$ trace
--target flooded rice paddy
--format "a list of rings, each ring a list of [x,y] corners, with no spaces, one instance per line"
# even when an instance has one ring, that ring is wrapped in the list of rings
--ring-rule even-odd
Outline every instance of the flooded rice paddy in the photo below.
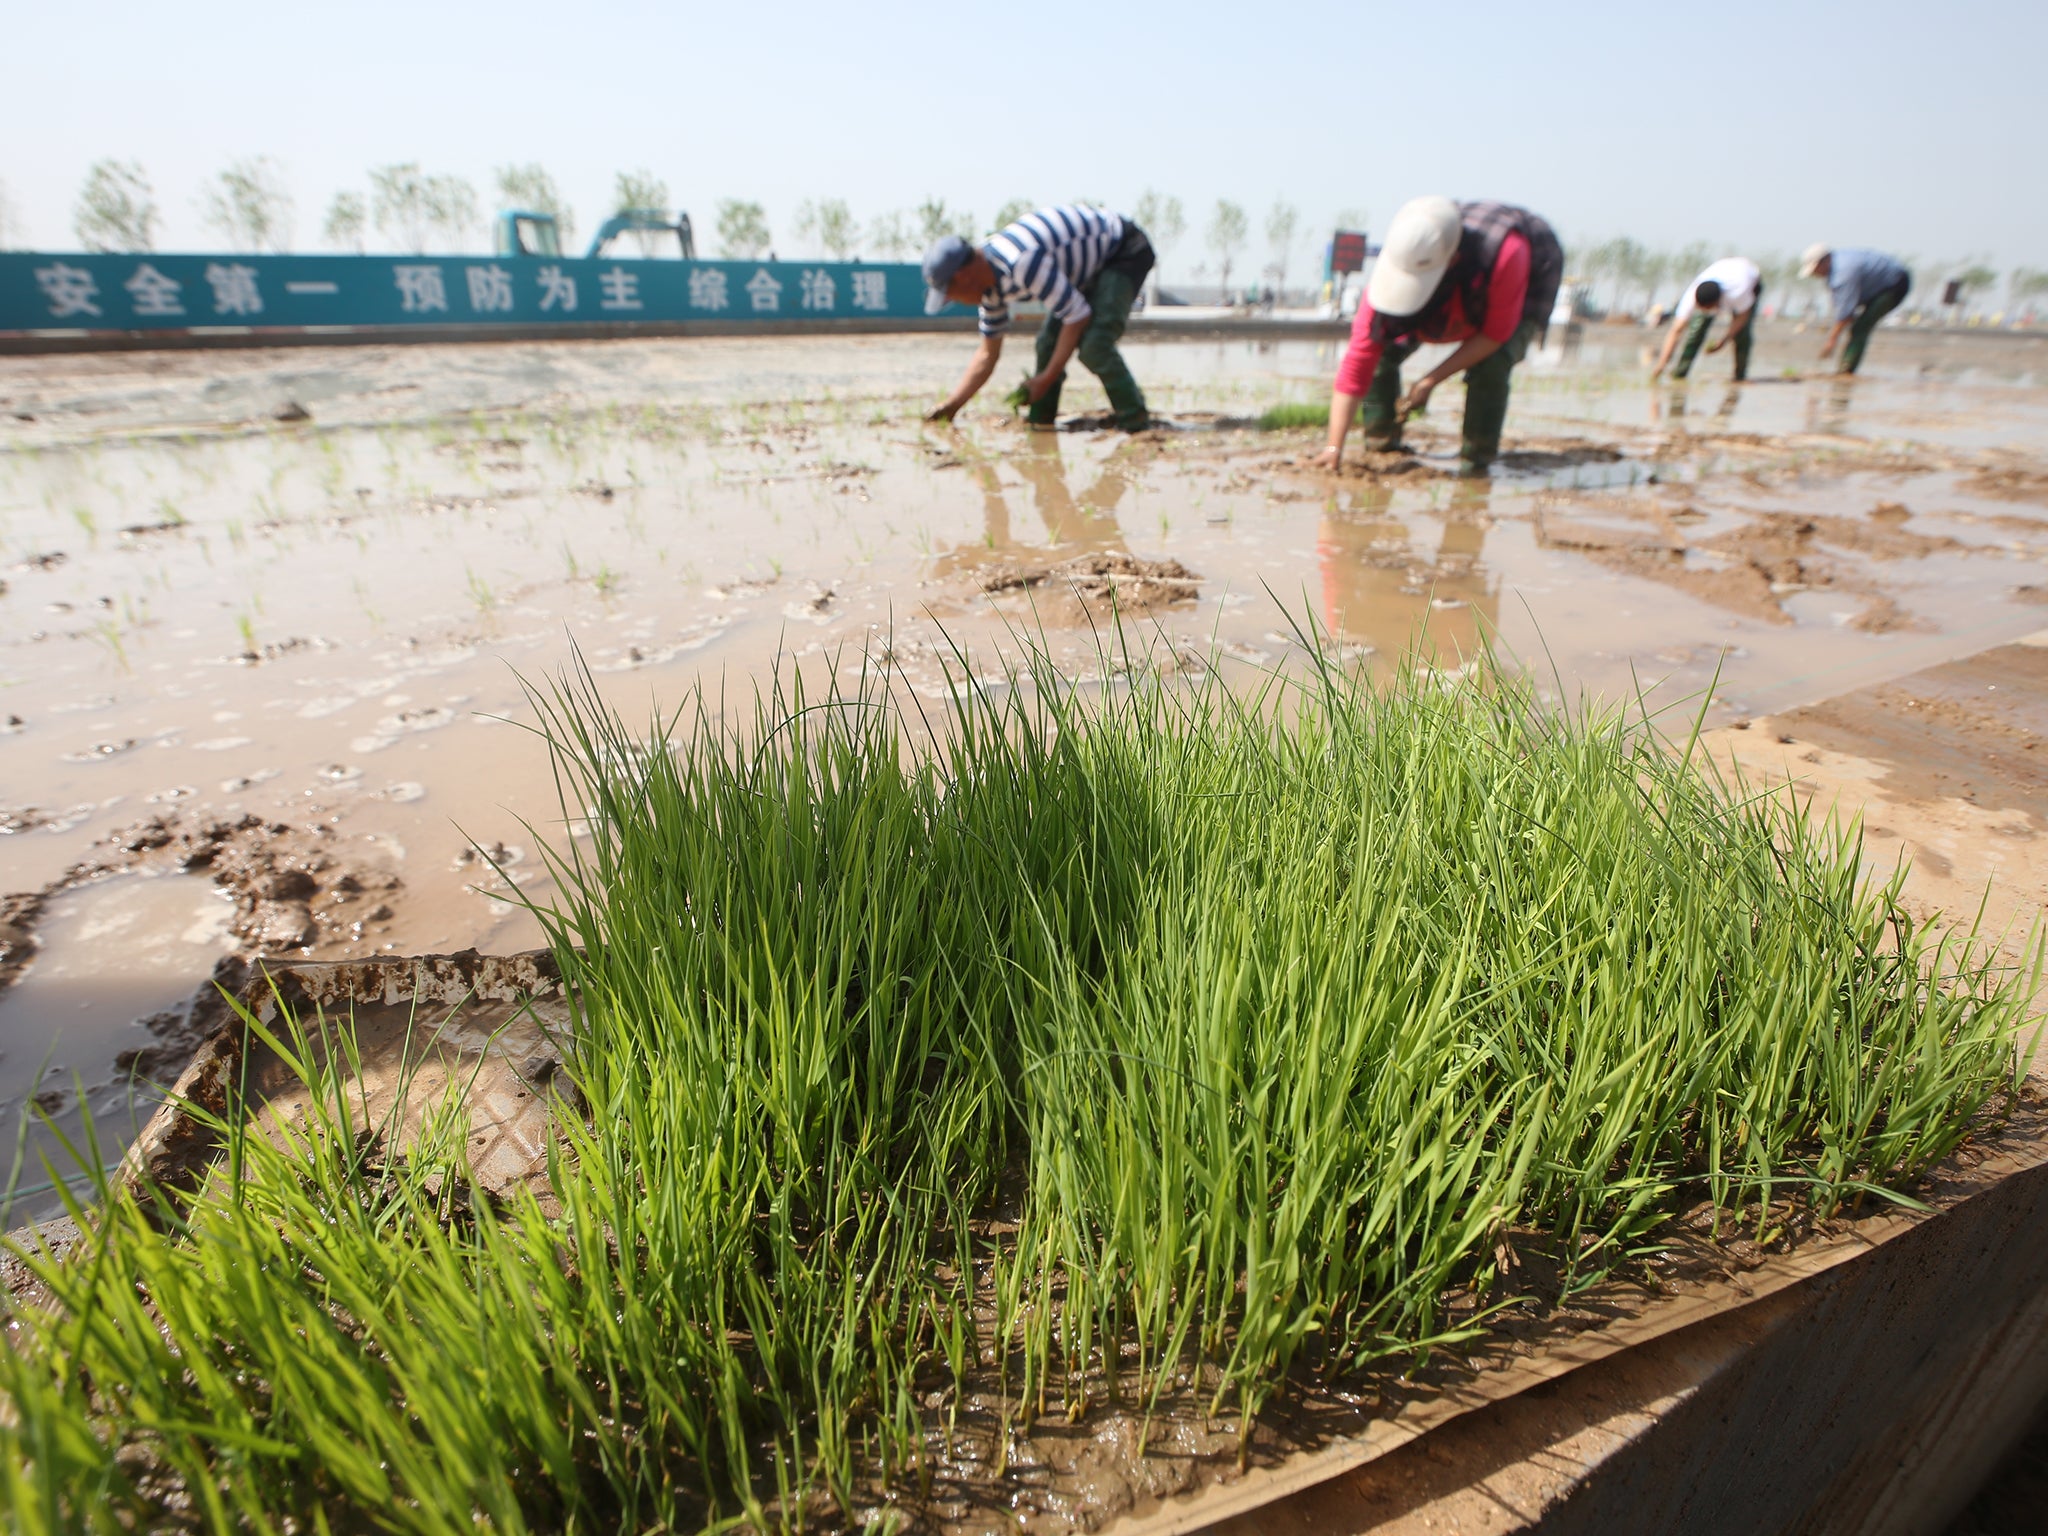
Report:
[[[1268,406],[1326,397],[1335,341],[1141,340],[1128,352],[1169,427],[1133,438],[1093,430],[1031,435],[991,404],[953,430],[920,419],[957,373],[968,341],[953,336],[536,344],[0,359],[0,1100],[10,1132],[31,1103],[74,1131],[87,1104],[117,1144],[128,1137],[131,1076],[174,1071],[181,1047],[165,1013],[228,952],[343,955],[530,947],[538,929],[503,898],[538,877],[535,841],[560,834],[560,810],[522,691],[580,654],[624,710],[672,710],[698,683],[743,702],[783,655],[818,670],[885,653],[916,692],[943,700],[954,646],[990,681],[1005,629],[1038,628],[1074,675],[1099,677],[1114,597],[1144,647],[1174,666],[1259,672],[1282,664],[1309,625],[1374,666],[1416,649],[1450,667],[1489,636],[1565,693],[1634,694],[1682,712],[1718,679],[1716,721],[1782,712],[2027,635],[2048,623],[2048,346],[1885,333],[1857,382],[1801,377],[1817,337],[1766,331],[1752,384],[1737,390],[1711,358],[1688,388],[1644,386],[1646,332],[1595,330],[1518,371],[1505,463],[1489,481],[1453,478],[1458,390],[1442,391],[1409,456],[1376,456],[1333,477],[1306,468],[1320,430],[1257,431]],[[1102,403],[1085,375],[1068,399],[1083,414]]]

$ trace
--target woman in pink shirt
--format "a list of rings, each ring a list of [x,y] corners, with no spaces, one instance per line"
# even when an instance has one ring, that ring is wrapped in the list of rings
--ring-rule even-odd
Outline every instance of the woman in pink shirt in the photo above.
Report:
[[[1460,472],[1482,473],[1497,455],[1508,402],[1511,371],[1545,327],[1563,276],[1563,250],[1547,221],[1523,209],[1492,202],[1455,203],[1444,197],[1423,197],[1404,205],[1395,217],[1358,310],[1348,351],[1337,373],[1331,406],[1328,445],[1314,462],[1335,470],[1351,424],[1363,400],[1362,434],[1374,448],[1397,447],[1403,419],[1424,407],[1435,387],[1459,372],[1468,374]],[[1456,350],[1401,394],[1400,366],[1420,345],[1457,342]]]

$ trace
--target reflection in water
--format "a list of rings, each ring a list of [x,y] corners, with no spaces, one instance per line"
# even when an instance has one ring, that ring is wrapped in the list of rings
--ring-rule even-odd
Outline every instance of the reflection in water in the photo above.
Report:
[[[989,458],[963,445],[958,451],[981,489],[985,532],[980,542],[951,548],[934,562],[934,574],[951,576],[1027,550],[1054,553],[1061,559],[1088,552],[1127,549],[1114,511],[1135,477],[1130,462],[1132,444],[1121,444],[1107,456],[1093,484],[1077,496],[1069,487],[1058,435],[1032,432],[1019,453]],[[1015,469],[1033,493],[1034,507],[1046,530],[1046,545],[1029,544],[1018,537],[999,468],[1005,462]]]
[[[1011,461],[1033,490],[1037,509],[1047,530],[1048,541],[1065,555],[1105,549],[1123,550],[1125,543],[1113,511],[1130,484],[1124,461],[1129,449],[1123,444],[1106,459],[1094,484],[1077,498],[1068,488],[1060,442],[1055,435],[1033,433],[1027,441],[1026,452]]]
[[[1809,393],[1807,404],[1807,429],[1817,433],[1839,434],[1847,431],[1849,406],[1853,396],[1855,379],[1853,375],[1834,375],[1827,380],[1823,388]]]
[[[1652,422],[1659,422],[1668,419],[1675,424],[1682,423],[1687,414],[1689,387],[1686,381],[1672,380],[1661,389],[1653,387],[1649,393],[1649,415]],[[1730,422],[1743,395],[1743,382],[1730,380],[1713,413],[1714,426],[1724,427]]]
[[[1434,558],[1424,561],[1413,546],[1407,523],[1391,513],[1392,486],[1373,485],[1356,492],[1349,508],[1326,510],[1318,534],[1318,557],[1322,577],[1324,625],[1344,645],[1367,645],[1387,661],[1413,650],[1432,663],[1453,665],[1477,655],[1497,625],[1499,597],[1481,562],[1492,488],[1486,479],[1459,480],[1443,513],[1442,531]]]

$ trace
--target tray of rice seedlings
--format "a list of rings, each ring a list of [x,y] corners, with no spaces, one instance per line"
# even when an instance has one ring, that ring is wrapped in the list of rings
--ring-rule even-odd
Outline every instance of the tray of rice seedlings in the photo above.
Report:
[[[643,725],[614,714],[585,672],[533,693],[575,836],[553,853],[554,1073],[532,1178],[483,1178],[461,1071],[442,1071],[404,1116],[354,1086],[360,1047],[344,1002],[245,1005],[241,1027],[290,1092],[293,1115],[243,1114],[230,1098],[183,1105],[220,1151],[191,1187],[103,1184],[69,1248],[19,1252],[39,1291],[0,1353],[0,1496],[16,1529],[512,1531],[1077,1528],[1332,1447],[1367,1446],[1562,1367],[1544,1361],[1753,1254],[1759,1263],[1914,1201],[1936,1165],[2028,1104],[2016,1040],[2028,989],[1978,936],[1930,933],[1861,870],[1857,833],[1708,777],[1688,743],[1621,709],[1544,707],[1528,680],[1495,666],[1367,679],[1316,649],[1301,668],[1248,691],[1119,657],[1109,686],[1072,681],[1028,646],[1005,688],[960,687],[940,720],[879,671],[817,689],[783,673],[738,717],[704,698]]]

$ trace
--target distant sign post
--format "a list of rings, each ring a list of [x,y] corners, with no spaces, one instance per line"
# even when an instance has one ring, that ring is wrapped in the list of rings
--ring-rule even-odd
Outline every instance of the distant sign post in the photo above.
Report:
[[[1362,231],[1337,230],[1333,235],[1326,252],[1326,285],[1329,289],[1334,313],[1342,315],[1344,294],[1349,275],[1362,272],[1370,252],[1367,234]]]

